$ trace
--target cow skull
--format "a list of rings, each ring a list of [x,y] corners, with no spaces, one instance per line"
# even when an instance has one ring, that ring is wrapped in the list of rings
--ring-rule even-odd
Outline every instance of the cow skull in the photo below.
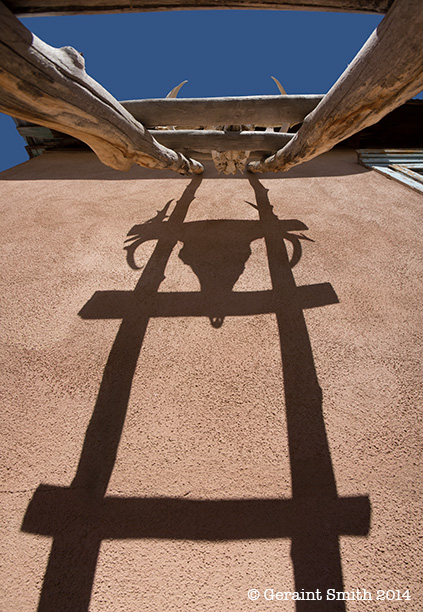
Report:
[[[234,174],[239,170],[242,174],[246,167],[247,162],[250,155],[250,151],[218,151],[212,150],[211,153],[214,164],[219,173],[224,172],[225,175]],[[234,131],[255,131],[255,125],[225,125],[223,126],[209,126],[203,129],[213,130]],[[188,80],[184,80],[167,94],[166,98],[176,98],[181,88]],[[282,95],[287,95],[282,85],[273,75],[272,77]],[[287,132],[291,124],[286,123],[280,126],[280,132]],[[167,126],[165,127],[157,127],[156,129],[174,130],[175,126]],[[266,131],[273,131],[273,128],[267,128]]]
[[[242,174],[244,171],[251,151],[225,151],[221,152],[212,150],[211,153],[214,164],[219,173],[223,171],[227,175],[234,174],[239,170]],[[223,131],[254,131],[254,125],[224,125],[226,126],[209,128],[207,129],[223,129]]]

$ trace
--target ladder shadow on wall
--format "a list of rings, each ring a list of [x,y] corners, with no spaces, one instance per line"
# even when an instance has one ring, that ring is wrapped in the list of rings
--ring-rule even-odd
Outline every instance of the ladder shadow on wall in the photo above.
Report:
[[[291,269],[301,257],[301,231],[308,228],[299,220],[278,220],[270,203],[267,191],[254,176],[249,179],[255,195],[258,221],[184,221],[201,180],[200,176],[193,179],[169,215],[170,202],[152,220],[132,228],[127,248],[129,264],[134,265],[134,254],[138,246],[152,238],[158,242],[133,291],[97,291],[78,314],[84,319],[122,319],[107,361],[92,417],[88,427],[75,478],[70,488],[40,485],[32,498],[23,521],[22,531],[52,537],[53,541],[38,608],[39,612],[86,612],[89,607],[100,547],[104,539],[228,540],[289,538],[296,591],[344,591],[339,540],[340,535],[366,536],[370,523],[370,503],[367,496],[338,497],[322,410],[322,393],[318,381],[303,309],[338,303],[337,297],[330,283],[297,287]],[[153,317],[205,316],[216,327],[222,326],[225,316],[245,316],[274,312],[277,322],[281,351],[292,487],[292,498],[199,500],[180,498],[125,498],[106,495],[124,425],[133,378],[149,320]],[[234,292],[233,287],[242,273],[251,252],[250,243],[257,238],[265,238],[272,289],[267,291]],[[184,242],[179,256],[199,278],[201,291],[180,293],[158,292],[169,259],[178,241]],[[329,601],[296,601],[296,612],[337,610],[346,611],[345,601]],[[287,240],[293,245],[291,258],[286,247]]]

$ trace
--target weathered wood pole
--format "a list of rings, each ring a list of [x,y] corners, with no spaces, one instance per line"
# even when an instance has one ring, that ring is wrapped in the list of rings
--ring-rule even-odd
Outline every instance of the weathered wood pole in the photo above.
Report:
[[[377,122],[385,115],[411,98],[423,89],[423,0],[395,0],[387,14],[352,62],[315,109],[306,117],[302,126],[293,139],[273,155],[259,162],[250,162],[248,169],[253,172],[284,171],[331,149],[334,145],[364,128]]]
[[[294,134],[258,131],[233,131],[211,130],[163,130],[153,134],[157,140],[166,146],[179,148],[181,150],[189,150],[198,151],[202,150],[217,151],[246,151],[246,150],[267,152],[274,151],[283,146],[293,138]]]
[[[134,163],[147,167],[173,170],[182,174],[200,173],[203,169],[201,164],[159,144],[147,131],[118,101],[86,73],[84,59],[73,47],[54,48],[43,42],[22,25],[16,17],[0,2],[0,111],[71,135],[83,141],[90,146],[104,164],[120,170],[127,170]]]
[[[283,10],[307,10],[375,13],[385,13],[391,0],[179,0],[175,3],[175,0],[63,0],[59,2],[55,0],[8,0],[8,4],[13,12],[22,16],[35,14],[40,15],[87,14],[110,13],[122,13],[142,11],[149,11],[213,9],[260,9]]]
[[[199,127],[227,125],[246,125],[251,124],[262,127],[280,127],[285,121],[292,125],[302,122],[307,115],[315,109],[323,97],[322,95],[276,95],[272,96],[251,96],[173,99],[169,98],[159,99],[130,100],[121,102],[123,106],[139,121],[147,128],[170,125],[185,129],[199,129]]]

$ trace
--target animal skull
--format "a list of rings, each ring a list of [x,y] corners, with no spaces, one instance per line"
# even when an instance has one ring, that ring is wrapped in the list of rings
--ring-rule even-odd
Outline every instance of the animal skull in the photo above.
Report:
[[[246,167],[247,162],[250,155],[250,151],[218,151],[212,150],[211,153],[214,164],[219,173],[224,172],[225,175],[234,174],[239,170],[242,174]],[[234,131],[255,131],[255,125],[225,125],[223,126],[209,126],[203,129],[213,130]],[[176,98],[181,88],[188,80],[184,80],[167,94],[166,98]],[[282,95],[287,95],[282,85],[273,75],[272,77]],[[280,132],[287,132],[291,124],[286,123],[280,126]],[[156,129],[174,130],[175,126],[168,126],[166,127],[157,127]],[[273,128],[267,128],[266,131],[274,131]]]

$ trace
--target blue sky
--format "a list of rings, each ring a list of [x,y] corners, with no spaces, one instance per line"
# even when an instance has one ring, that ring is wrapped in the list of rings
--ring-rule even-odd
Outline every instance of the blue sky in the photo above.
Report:
[[[356,14],[282,11],[227,11],[184,11],[117,15],[42,17],[21,19],[25,26],[50,45],[57,47],[69,45],[84,53],[87,72],[107,89],[119,100],[158,97],[163,97],[182,80],[188,79],[188,83],[181,89],[179,97],[275,94],[279,93],[270,76],[278,77],[289,94],[310,93],[326,93],[342,72],[380,21],[381,16]],[[23,141],[17,132],[12,119],[0,113],[0,171],[28,160]]]

